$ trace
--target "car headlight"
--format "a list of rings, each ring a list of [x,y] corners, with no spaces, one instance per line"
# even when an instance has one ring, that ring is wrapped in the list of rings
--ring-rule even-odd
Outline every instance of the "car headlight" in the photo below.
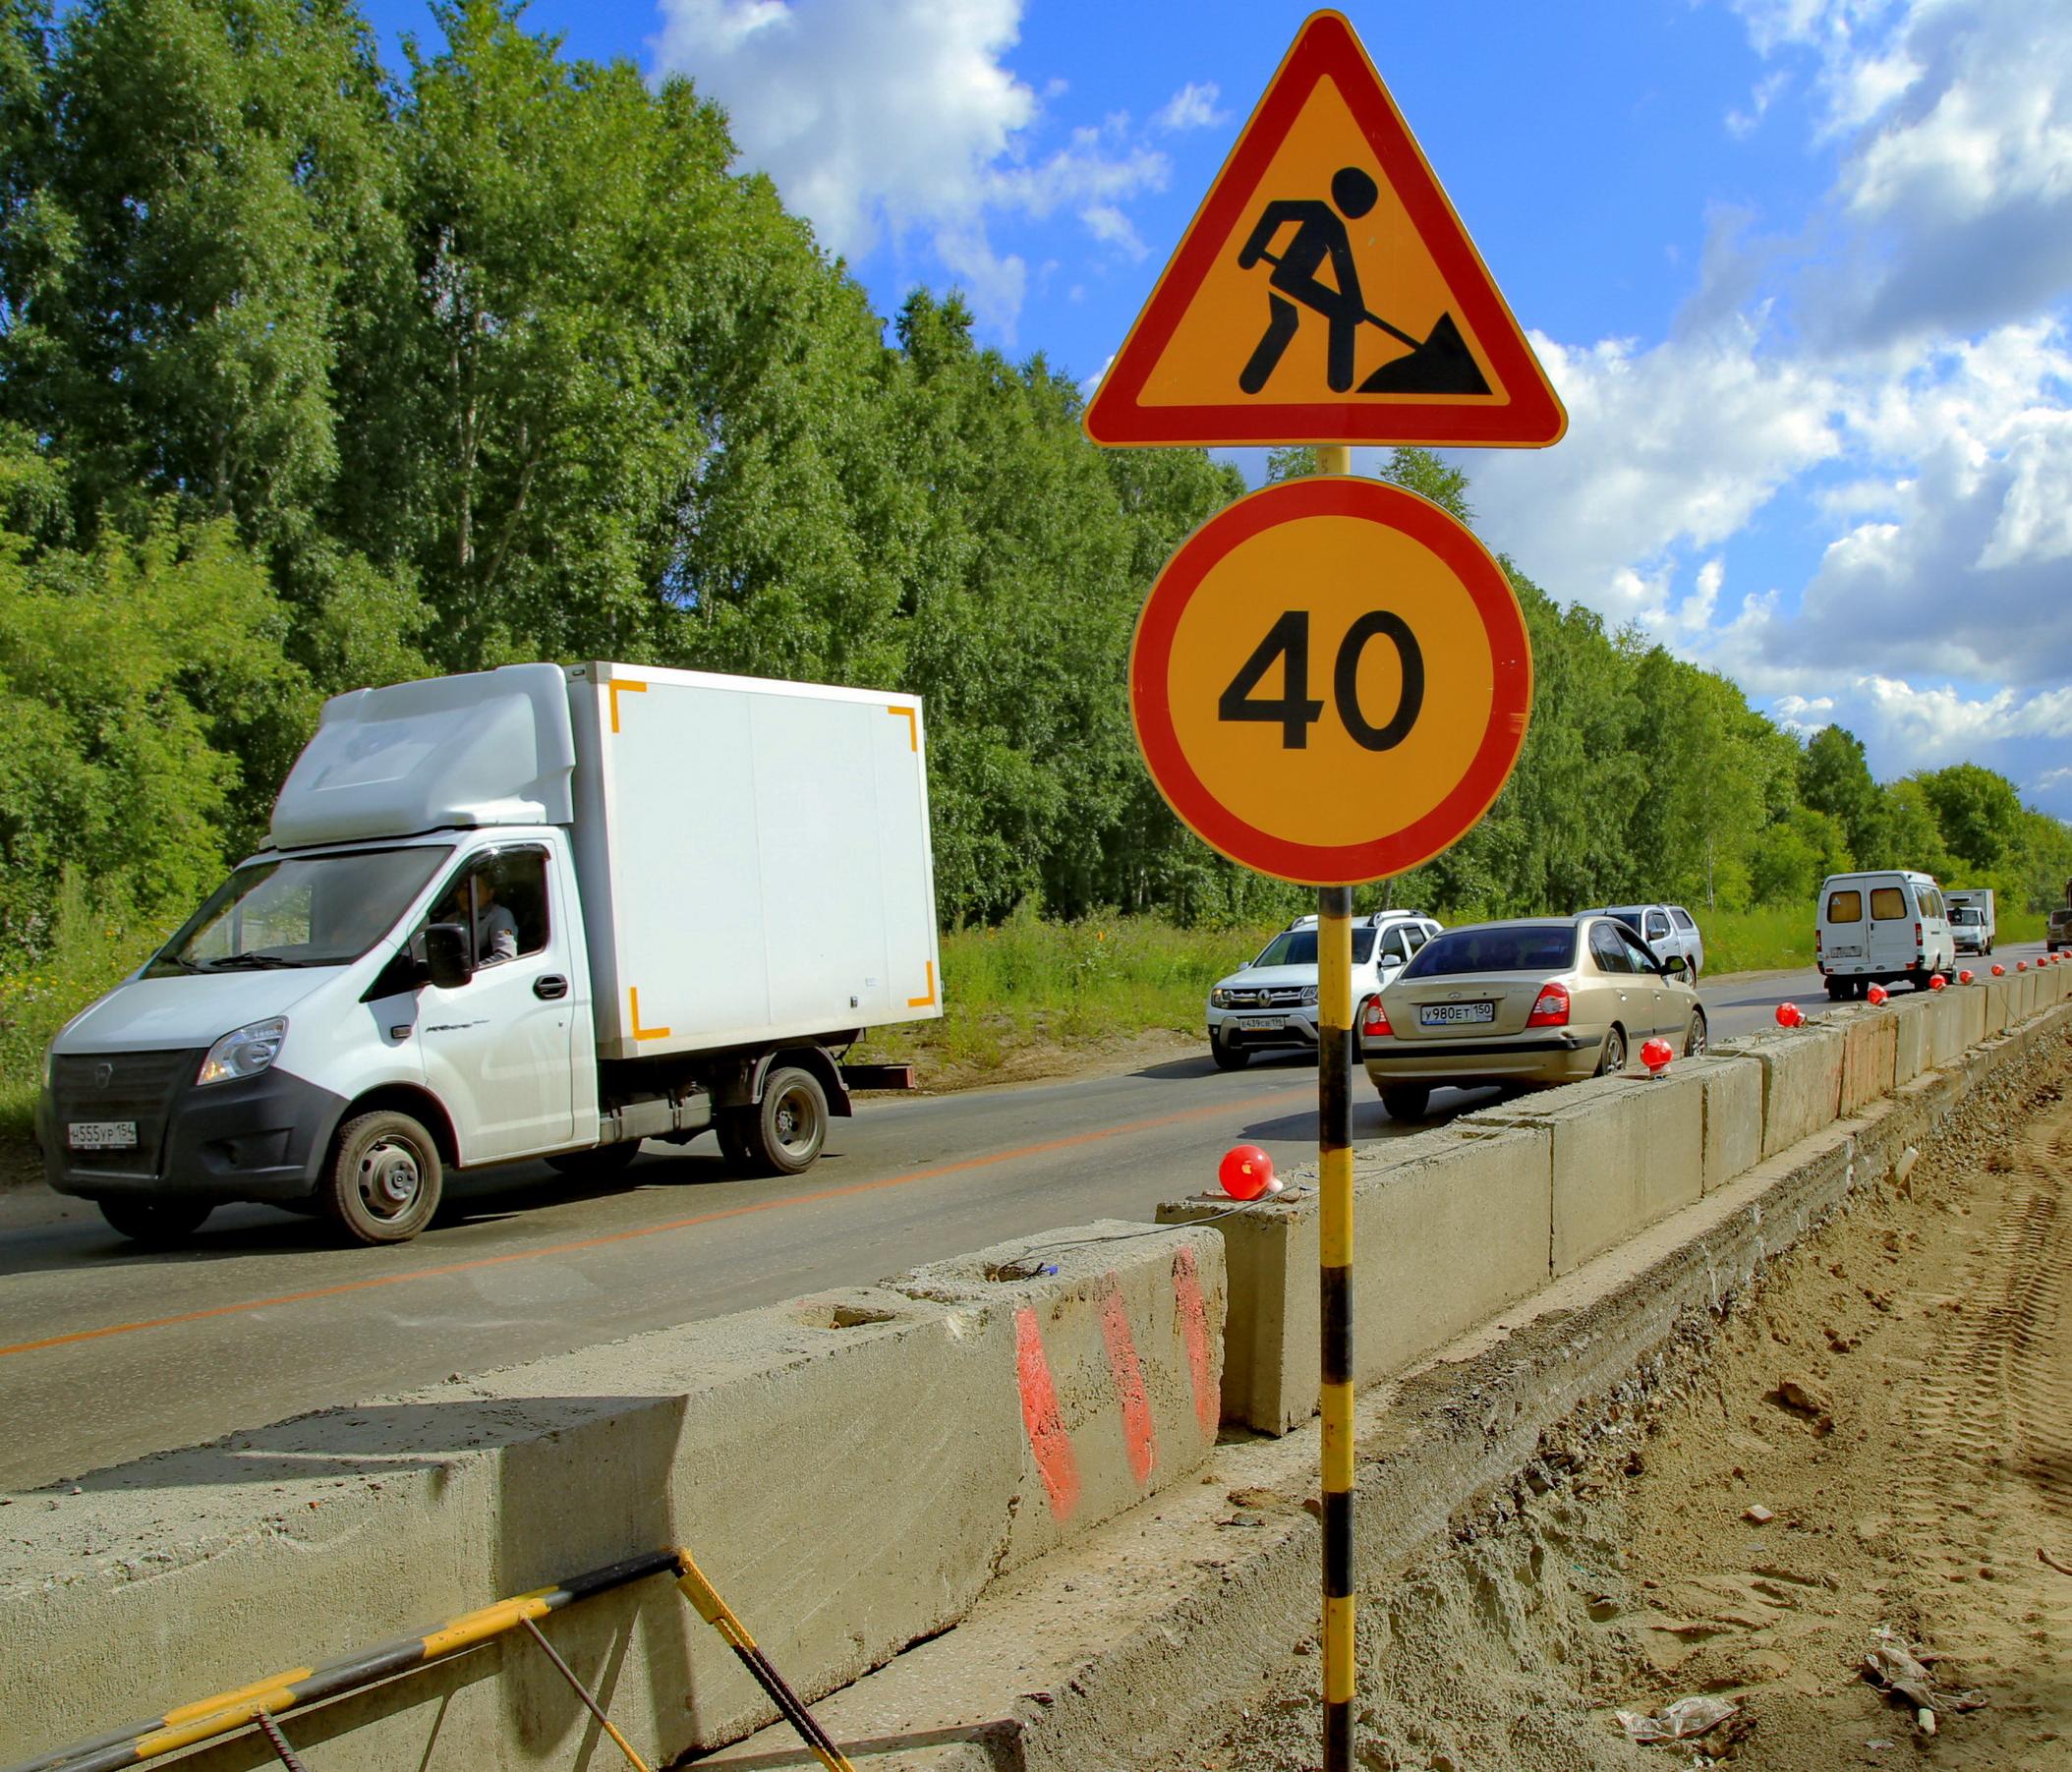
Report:
[[[222,1037],[209,1049],[197,1077],[198,1086],[256,1076],[267,1070],[274,1062],[288,1027],[287,1019],[278,1017],[247,1025]]]
[[[1301,989],[1298,1000],[1302,1006],[1313,1006],[1318,1002],[1319,997],[1318,987],[1312,986]]]
[[[1224,987],[1219,986],[1212,989],[1209,1000],[1211,1006],[1219,1008],[1229,1007],[1229,994]]]

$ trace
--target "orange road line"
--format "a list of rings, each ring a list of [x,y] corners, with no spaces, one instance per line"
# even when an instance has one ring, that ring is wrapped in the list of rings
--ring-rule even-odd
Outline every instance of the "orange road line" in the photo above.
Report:
[[[852,1183],[781,1199],[760,1201],[608,1234],[291,1292],[162,1317],[105,1326],[1,1346],[0,1359],[111,1337],[209,1320],[542,1258],[613,1245],[785,1207],[815,1204],[941,1177],[1181,1123],[1279,1105],[1293,1096],[1310,1097],[1308,1089],[1294,1089],[1216,1106],[1187,1110],[1105,1129],[1071,1135],[868,1181]]]

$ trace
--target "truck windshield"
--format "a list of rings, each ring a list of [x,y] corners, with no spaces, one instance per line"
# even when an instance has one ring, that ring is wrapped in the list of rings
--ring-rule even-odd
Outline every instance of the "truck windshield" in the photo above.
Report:
[[[452,851],[446,844],[265,859],[239,868],[144,969],[145,977],[165,977],[198,972],[342,965],[357,959],[393,926]]]

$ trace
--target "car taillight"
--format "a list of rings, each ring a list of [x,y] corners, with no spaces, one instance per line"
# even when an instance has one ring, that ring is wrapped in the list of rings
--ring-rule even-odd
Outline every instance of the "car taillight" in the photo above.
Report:
[[[1918,921],[1915,927],[1915,939],[1918,948],[1924,944],[1924,925]]]
[[[1551,982],[1543,988],[1535,1001],[1527,1022],[1527,1027],[1551,1027],[1568,1025],[1571,1014],[1571,997],[1566,988]]]
[[[1819,931],[1816,928],[1814,943],[1816,958],[1822,953],[1822,939]]]
[[[1379,998],[1370,998],[1365,1001],[1360,1031],[1364,1038],[1392,1037],[1393,1031],[1383,1006]]]

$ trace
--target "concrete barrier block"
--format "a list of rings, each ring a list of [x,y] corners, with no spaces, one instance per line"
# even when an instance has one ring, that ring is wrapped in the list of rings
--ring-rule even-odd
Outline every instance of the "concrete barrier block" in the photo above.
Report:
[[[1963,1037],[1964,1025],[1957,987],[1949,987],[1944,992],[1933,994],[1928,1002],[1926,1011],[1928,1021],[1932,1066],[1939,1069],[1959,1061],[1965,1050]]]
[[[1968,1051],[1982,1043],[1986,1036],[1988,1003],[1986,990],[1976,983],[1970,987],[1953,987],[1960,1023],[1960,1043]]]
[[[301,1664],[324,1660],[645,1551],[685,1544],[809,1703],[960,1620],[997,1570],[1192,1472],[1213,1441],[1223,1254],[1209,1231],[1145,1238],[1141,1225],[1051,1233],[1050,1241],[1126,1229],[1132,1239],[1048,1255],[1061,1272],[949,1301],[867,1287],[672,1329],[411,1394],[326,1411],[97,1473],[50,1507],[17,1508],[0,1552],[0,1677],[8,1745],[30,1753]],[[594,1740],[589,1719],[538,1653],[512,1639],[312,1713],[294,1738],[326,1772],[522,1771],[580,1763]],[[614,1716],[663,1762],[750,1734],[776,1713],[735,1656],[659,1578],[561,1614],[550,1633],[575,1668],[610,1692]],[[249,1740],[206,1750],[191,1764],[210,1772],[252,1767]],[[1064,1451],[1074,1481],[1047,1482],[1033,1441]],[[1031,1401],[1032,1339],[1051,1380],[1043,1408]]]
[[[1840,1114],[1844,1038],[1840,1027],[1817,1022],[1799,1028],[1763,1034],[1721,1050],[1757,1058],[1763,1069],[1763,1158],[1768,1158],[1830,1124]]]
[[[1903,1086],[1932,1067],[1932,1041],[1926,1000],[1921,998],[1912,996],[1894,1000],[1881,1010],[1895,1021],[1895,1087]]]
[[[1471,1135],[1457,1125],[1360,1147],[1355,1155],[1353,1294],[1355,1383],[1376,1383],[1545,1283],[1548,1277],[1550,1138],[1543,1129],[1487,1128]],[[1224,1417],[1273,1435],[1284,1433],[1313,1416],[1319,1400],[1318,1309],[1319,1201],[1311,1192],[1219,1219],[1230,1287],[1223,1400]],[[1185,1224],[1225,1213],[1228,1202],[1199,1196],[1159,1206],[1161,1223]]]
[[[1759,1062],[1753,1057],[1729,1056],[1716,1051],[1701,1058],[1677,1060],[1675,1076],[1697,1078],[1702,1097],[1702,1153],[1701,1185],[1704,1192],[1713,1191],[1760,1162],[1762,1131],[1762,1074]]]
[[[1378,1382],[1546,1284],[1549,1277],[1550,1136],[1539,1126],[1472,1130],[1456,1126],[1362,1147],[1355,1161],[1356,1240],[1354,1265],[1355,1379],[1363,1385]]]
[[[1987,979],[1983,986],[1986,1000],[1986,1030],[1988,1036],[2003,1033],[2009,1024],[2009,990],[2005,979]]]
[[[884,1284],[913,1299],[954,1306],[981,1325],[997,1319],[1010,1326],[1023,1434],[1017,1483],[1005,1505],[1013,1527],[997,1572],[1017,1567],[1199,1468],[1214,1447],[1221,1417],[1222,1348],[1227,1287],[1223,1239],[1206,1229],[1146,1239],[1141,1224],[1111,1221],[1045,1237],[1020,1239],[918,1269]]]
[[[1664,1216],[1702,1197],[1704,1152],[1703,1086],[1696,1071],[1679,1069],[1657,1078],[1600,1079],[1555,1091],[1531,1106],[1520,1104],[1468,1116],[1463,1125],[1544,1127],[1551,1137],[1551,1264],[1554,1275],[1567,1273]]]
[[[1871,1102],[1889,1094],[1895,1085],[1898,1035],[1897,1020],[1881,1008],[1867,1008],[1828,1018],[1840,1022],[1844,1040],[1843,1067],[1840,1091],[1840,1111],[1845,1116],[1856,1114]]]

